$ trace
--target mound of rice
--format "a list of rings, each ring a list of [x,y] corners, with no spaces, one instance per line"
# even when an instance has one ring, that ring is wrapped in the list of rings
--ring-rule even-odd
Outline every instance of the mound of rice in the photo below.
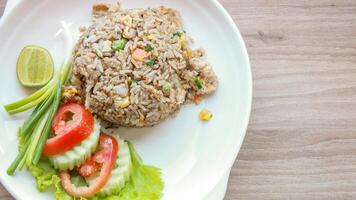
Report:
[[[87,28],[81,27],[82,35],[74,50],[73,72],[75,81],[82,91],[85,105],[90,111],[106,121],[118,126],[133,127],[142,127],[155,125],[178,111],[182,104],[190,102],[200,102],[200,97],[211,93],[217,88],[217,78],[210,64],[202,59],[204,53],[202,49],[190,50],[188,46],[192,41],[185,35],[179,13],[172,9],[163,7],[144,9],[122,9],[120,5],[100,5],[93,6],[93,15],[92,24]],[[115,50],[112,46],[114,42],[121,39],[127,41],[123,50]],[[138,49],[145,53],[144,60],[136,59],[133,53]]]

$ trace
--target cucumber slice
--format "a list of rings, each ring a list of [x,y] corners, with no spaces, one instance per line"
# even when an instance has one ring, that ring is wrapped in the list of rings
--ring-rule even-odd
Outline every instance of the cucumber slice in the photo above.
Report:
[[[98,144],[100,133],[100,124],[99,120],[95,119],[94,123],[94,127],[93,131],[87,139],[86,139],[79,145],[61,155],[54,156],[49,158],[50,161],[53,165],[55,169],[62,170],[72,170],[73,168],[82,164],[87,160],[96,149]]]
[[[102,196],[113,194],[118,194],[125,185],[128,180],[129,180],[131,173],[132,169],[132,165],[130,151],[127,142],[126,142],[118,137],[114,137],[119,141],[119,151],[116,162],[116,166],[111,173],[111,177],[110,178],[106,184],[97,195]],[[87,180],[87,183],[90,185],[96,182],[98,177]]]

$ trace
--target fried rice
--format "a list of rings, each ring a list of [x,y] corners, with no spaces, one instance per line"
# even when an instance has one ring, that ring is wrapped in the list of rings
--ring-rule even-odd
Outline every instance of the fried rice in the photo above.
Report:
[[[123,9],[119,3],[114,5],[107,5],[101,4],[93,6],[92,23],[88,28],[81,27],[82,34],[73,52],[73,81],[83,96],[83,102],[88,109],[102,119],[116,126],[133,127],[142,127],[155,125],[178,111],[181,106],[186,103],[199,102],[201,97],[211,94],[217,87],[217,77],[209,63],[203,59],[204,53],[203,49],[191,50],[189,47],[192,41],[184,31],[179,13],[171,8],[162,7],[143,9]],[[125,41],[125,46],[119,50],[114,48],[115,41]]]

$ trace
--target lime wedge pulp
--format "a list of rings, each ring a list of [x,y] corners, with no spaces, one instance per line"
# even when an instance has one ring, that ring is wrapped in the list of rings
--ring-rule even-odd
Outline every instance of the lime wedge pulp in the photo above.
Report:
[[[49,52],[45,49],[39,46],[33,45],[28,45],[23,48],[18,58],[17,63],[17,75],[20,82],[23,86],[30,87],[38,87],[43,86],[50,81],[53,75],[54,67],[53,60]]]

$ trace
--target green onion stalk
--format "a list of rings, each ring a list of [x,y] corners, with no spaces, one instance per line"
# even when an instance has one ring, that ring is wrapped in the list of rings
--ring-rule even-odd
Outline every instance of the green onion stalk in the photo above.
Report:
[[[62,90],[62,86],[65,85],[69,78],[71,73],[72,50],[74,42],[73,37],[69,29],[69,25],[62,21],[61,23],[63,28],[64,40],[66,47],[66,54],[63,62],[57,75],[54,76],[50,82],[43,87],[26,98],[4,106],[5,110],[11,115],[17,114],[35,107],[32,113],[18,130],[19,144],[19,153],[7,170],[8,175],[13,175],[17,169],[21,169],[25,166],[37,165],[42,155],[42,151],[51,132],[51,128],[52,122],[60,104]]]

